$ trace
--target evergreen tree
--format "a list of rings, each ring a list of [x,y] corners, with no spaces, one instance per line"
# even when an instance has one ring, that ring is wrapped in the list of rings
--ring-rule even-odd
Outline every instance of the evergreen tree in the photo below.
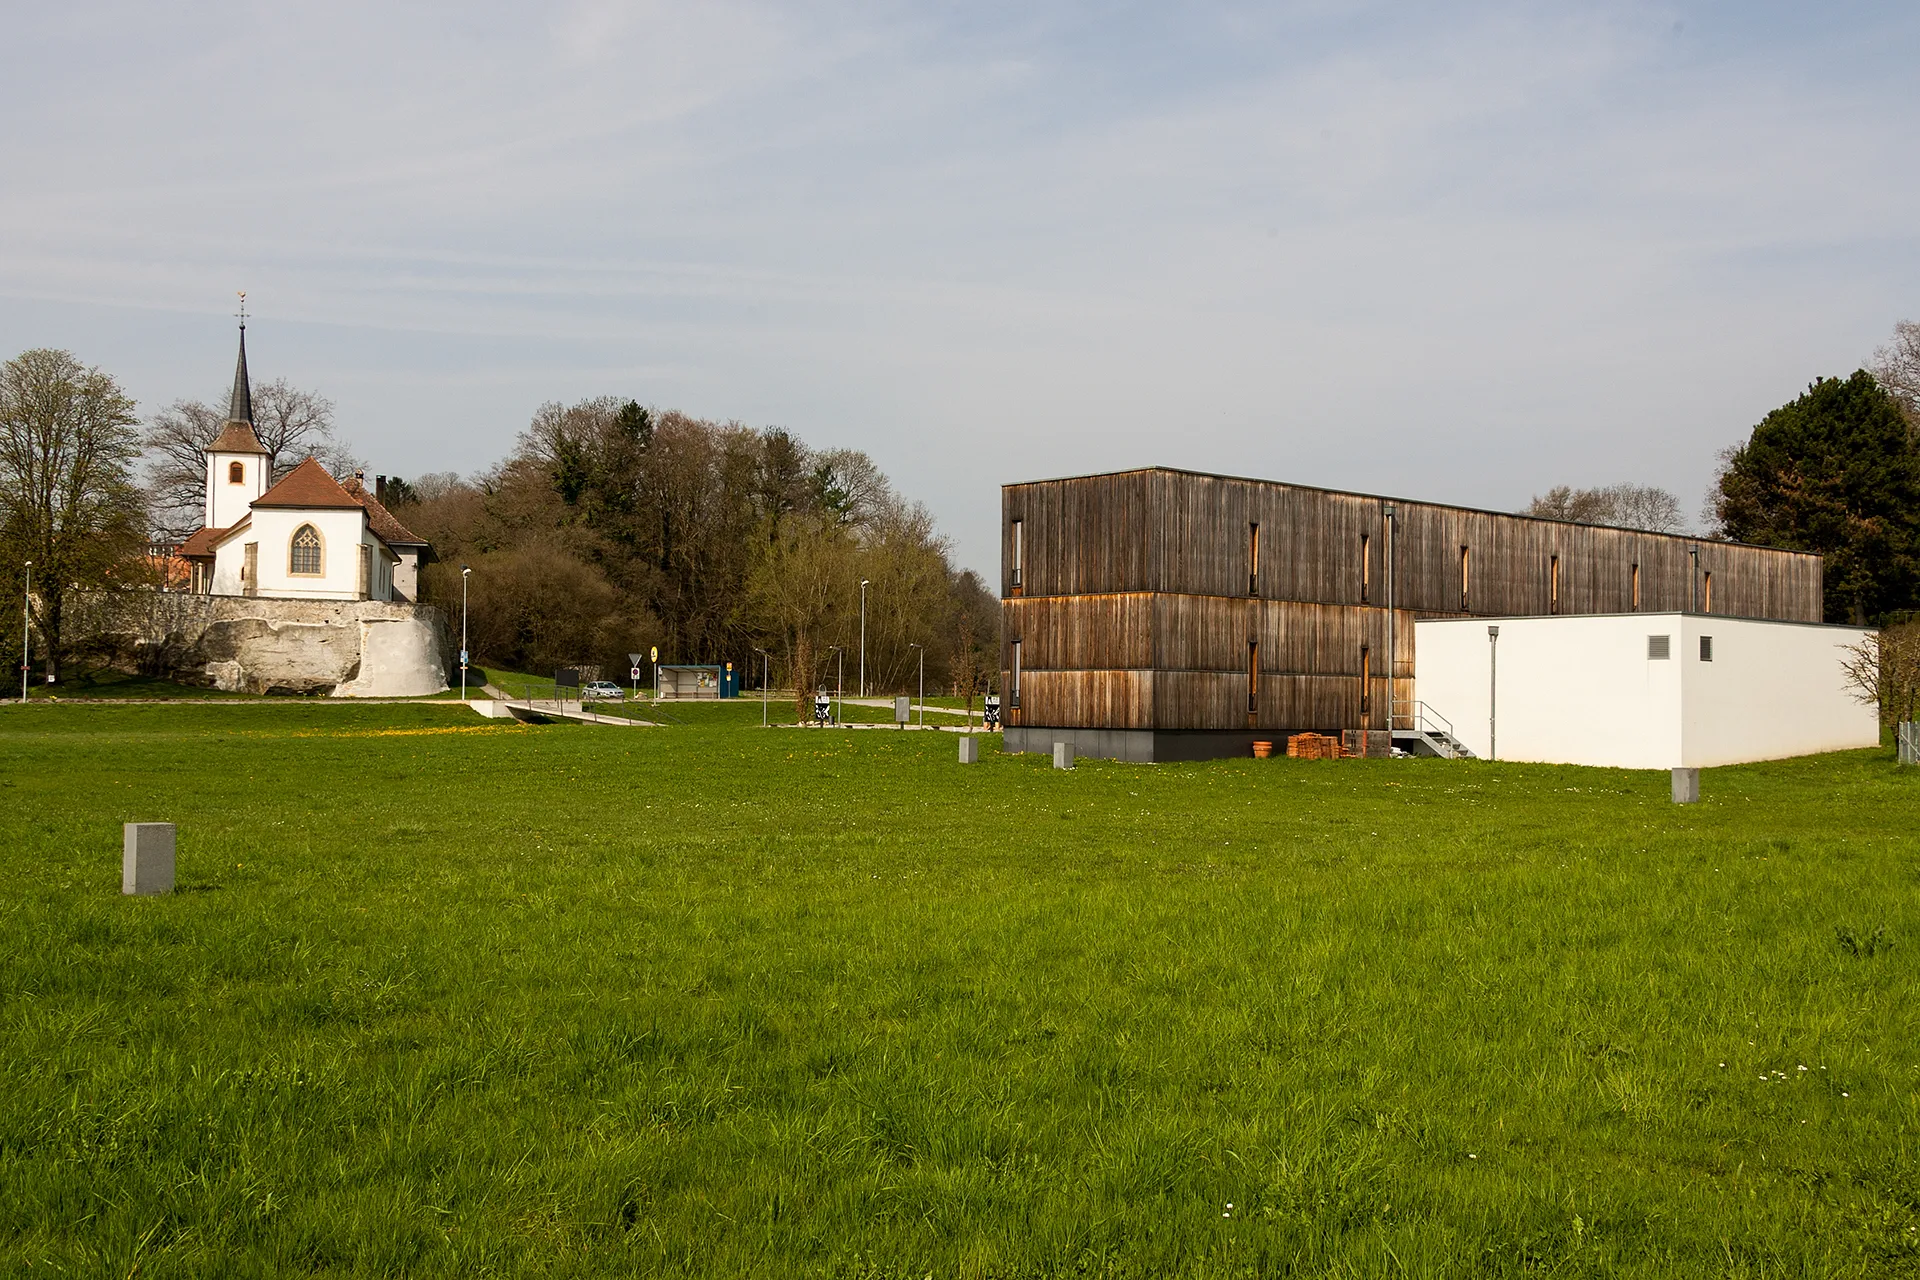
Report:
[[[1828,621],[1870,625],[1915,607],[1920,590],[1920,456],[1896,400],[1868,373],[1860,370],[1847,379],[1818,379],[1796,400],[1766,415],[1746,443],[1727,454],[1712,500],[1720,535],[1735,540],[1821,554],[1824,558],[1825,615]]]

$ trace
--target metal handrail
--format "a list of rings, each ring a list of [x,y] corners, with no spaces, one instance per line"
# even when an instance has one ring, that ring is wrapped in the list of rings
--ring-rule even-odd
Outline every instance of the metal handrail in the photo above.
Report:
[[[1395,710],[1390,719],[1390,727],[1399,728],[1403,720],[1407,722],[1406,727],[1420,732],[1431,732],[1436,728],[1450,737],[1456,737],[1452,724],[1423,701],[1413,700],[1401,700],[1394,703]],[[1397,709],[1402,707],[1413,708],[1412,713],[1404,714]],[[1429,726],[1429,719],[1434,723]]]

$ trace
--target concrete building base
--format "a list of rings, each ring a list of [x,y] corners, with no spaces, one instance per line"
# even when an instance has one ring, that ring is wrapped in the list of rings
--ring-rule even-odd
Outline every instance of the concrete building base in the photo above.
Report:
[[[1040,726],[1015,726],[1004,729],[1003,746],[1004,752],[1052,754],[1056,742],[1069,745],[1074,756],[1142,763],[1194,761],[1229,758],[1252,758],[1255,740],[1274,742],[1276,756],[1284,755],[1288,731],[1264,730],[1194,731],[1051,728]]]

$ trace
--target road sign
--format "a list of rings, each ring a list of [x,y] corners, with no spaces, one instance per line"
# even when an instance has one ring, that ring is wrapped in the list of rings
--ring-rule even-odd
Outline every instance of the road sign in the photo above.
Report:
[[[637,681],[642,675],[642,670],[638,665],[630,669],[630,679]]]
[[[630,666],[638,667],[642,661],[643,655],[639,653],[629,653]]]
[[[657,646],[652,646],[650,652],[650,661],[657,663],[659,658],[659,651]]]
[[[460,651],[459,658],[460,665],[464,667],[468,664],[468,651],[464,649]]]

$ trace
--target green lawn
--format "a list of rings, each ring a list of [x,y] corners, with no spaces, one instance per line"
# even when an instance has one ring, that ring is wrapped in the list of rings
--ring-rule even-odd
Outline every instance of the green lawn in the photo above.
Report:
[[[527,727],[422,706],[316,707],[0,707],[0,1272],[34,1275],[1087,1276],[1878,1276],[1920,1274],[1920,780],[1879,751],[1707,772],[1701,806],[1672,807],[1662,774],[1417,760],[1133,766],[998,755],[958,767],[952,734]],[[118,896],[120,822],[178,822],[182,891],[154,900]]]

